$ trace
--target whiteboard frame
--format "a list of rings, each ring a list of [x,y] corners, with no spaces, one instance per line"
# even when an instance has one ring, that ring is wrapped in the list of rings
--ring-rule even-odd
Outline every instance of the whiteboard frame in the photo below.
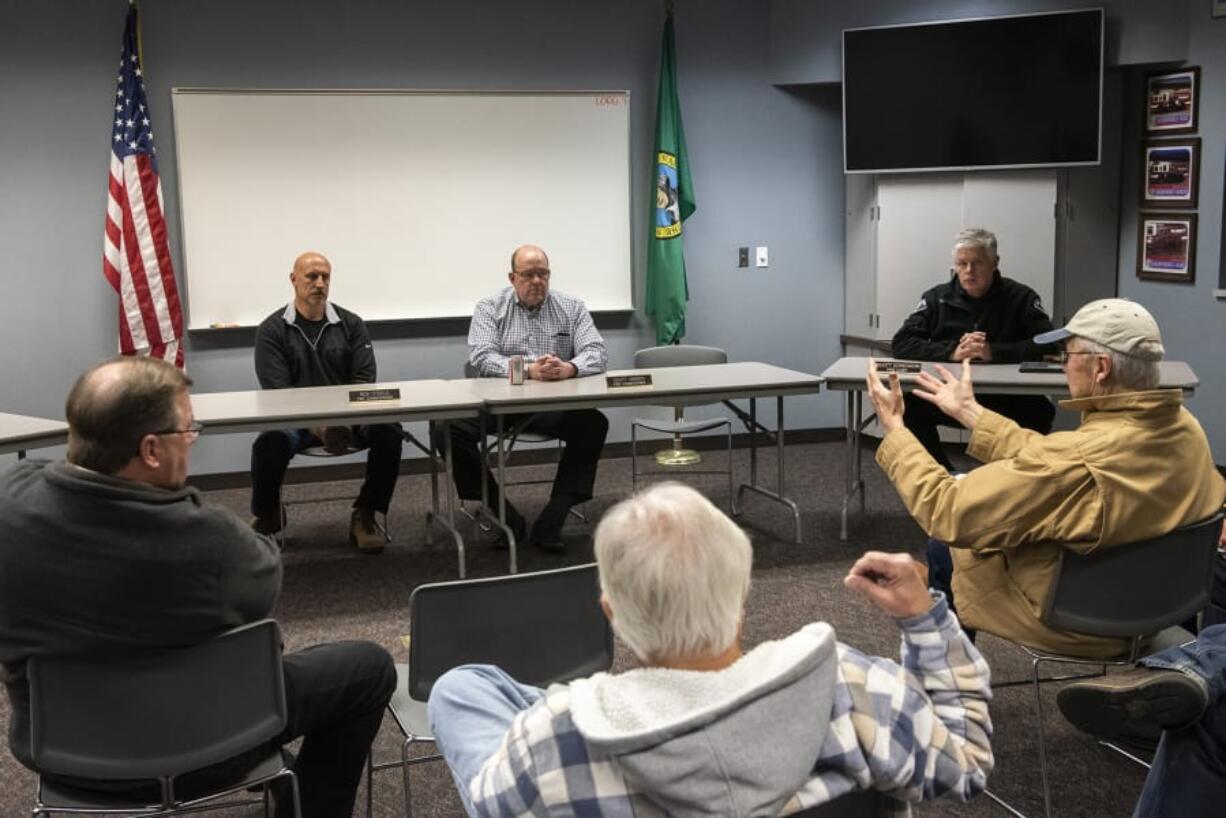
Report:
[[[580,97],[616,96],[624,99],[626,126],[625,143],[627,175],[626,179],[628,268],[625,272],[629,278],[628,305],[592,308],[591,313],[612,315],[632,313],[638,310],[635,285],[633,176],[634,172],[632,93],[631,89],[426,89],[341,87],[331,88],[249,88],[233,86],[171,86],[172,112],[176,96],[226,94],[285,96],[347,96],[352,95],[375,96],[523,96],[538,97],[557,96]],[[185,291],[186,331],[191,334],[206,334],[254,328],[256,324],[234,324],[193,326],[191,318],[192,306],[188,275],[188,238],[184,223],[183,191],[179,123],[178,117],[172,117],[175,142],[176,189],[178,205],[177,220],[183,264],[181,280]],[[364,319],[366,324],[383,324],[471,319],[471,312],[459,314]],[[575,292],[570,294],[583,299],[583,293]],[[269,304],[270,311],[279,305]]]

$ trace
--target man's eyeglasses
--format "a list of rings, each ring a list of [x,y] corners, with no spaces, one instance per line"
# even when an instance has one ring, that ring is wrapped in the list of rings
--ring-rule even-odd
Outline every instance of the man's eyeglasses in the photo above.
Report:
[[[1059,354],[1059,362],[1062,364],[1067,364],[1069,357],[1076,355],[1103,355],[1101,353],[1090,351],[1075,351],[1061,350]]]
[[[531,270],[516,272],[515,275],[522,279],[529,280],[538,280],[547,281],[550,277],[551,271],[547,269],[542,270]]]
[[[177,434],[185,434],[193,436],[198,436],[205,426],[198,421],[193,421],[187,428],[181,429],[168,429],[151,433],[158,436]]]

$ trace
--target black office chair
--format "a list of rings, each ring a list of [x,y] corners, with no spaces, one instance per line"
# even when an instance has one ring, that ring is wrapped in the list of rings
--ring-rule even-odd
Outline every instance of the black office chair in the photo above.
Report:
[[[882,818],[898,815],[898,802],[882,793],[872,790],[858,790],[846,794],[829,802],[788,814],[790,818]]]
[[[297,778],[284,762],[280,746],[270,746],[253,768],[208,785],[207,793],[179,791],[195,788],[183,776],[267,745],[285,729],[287,719],[279,631],[274,620],[264,620],[235,629],[196,646],[130,659],[76,659],[35,656],[27,664],[30,688],[31,756],[40,774],[34,816],[60,812],[78,814],[177,815],[226,806],[263,803],[267,817],[270,804],[268,785],[278,778],[288,778],[296,816],[300,814]],[[150,798],[132,790],[115,791],[64,785],[55,778],[109,782],[147,782]],[[209,802],[256,787],[263,788],[263,800]]]
[[[540,686],[577,679],[609,668],[613,658],[613,632],[601,609],[595,563],[548,571],[421,585],[409,597],[410,657],[408,665],[397,665],[398,683],[388,708],[405,737],[399,762],[368,763],[367,814],[372,812],[370,779],[375,770],[402,766],[406,814],[411,816],[410,766],[442,758],[438,754],[409,758],[411,744],[434,741],[427,718],[426,703],[436,679],[452,668],[472,662],[499,665],[520,682]]]
[[[1052,816],[1042,715],[1040,667],[1042,663],[1084,664],[1111,665],[1131,665],[1144,655],[1192,640],[1192,634],[1177,626],[1205,608],[1208,603],[1223,513],[1151,539],[1080,554],[1064,548],[1054,582],[1045,602],[1042,621],[1051,627],[1098,636],[1130,639],[1128,654],[1109,660],[1046,653],[1015,642],[1032,660],[1032,683],[1035,696],[1041,779],[1046,816]],[[987,797],[1013,810],[992,792]],[[1105,742],[1107,746],[1137,760],[1132,755]]]
[[[280,501],[282,517],[282,526],[276,535],[279,547],[284,548],[288,535],[289,519],[288,508],[293,505],[303,505],[319,503],[320,499],[302,499],[286,498],[283,482]],[[348,446],[345,451],[336,453],[328,451],[323,445],[314,445],[303,450],[297,454],[305,457],[321,459],[329,459],[347,456],[365,451],[366,447]],[[391,542],[391,535],[386,513],[376,516],[376,526],[382,534],[385,542]],[[358,497],[354,494],[330,496],[322,499],[325,502],[351,502]]]
[[[511,464],[511,458],[517,444],[521,443],[530,445],[556,442],[559,456],[564,445],[563,441],[547,433],[531,430],[533,415],[520,420],[504,430],[504,464],[508,470],[514,465],[522,464]],[[497,467],[496,458],[490,448],[491,441],[496,446],[499,439],[496,431],[490,430],[483,441],[482,450],[486,467],[494,471]],[[544,478],[522,478],[513,480],[509,479],[503,489],[515,486],[549,484],[553,482],[552,476]],[[459,506],[460,513],[469,519],[483,531],[489,531],[491,526],[481,523],[478,514],[468,510],[461,499]],[[588,523],[588,518],[584,502],[568,510],[568,517],[573,517],[583,523]],[[464,378],[475,378],[482,377],[471,363],[466,361],[463,368]]]

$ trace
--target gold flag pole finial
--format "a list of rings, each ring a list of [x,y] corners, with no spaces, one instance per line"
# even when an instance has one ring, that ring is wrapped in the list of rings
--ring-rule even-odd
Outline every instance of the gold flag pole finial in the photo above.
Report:
[[[130,7],[136,10],[137,14],[136,23],[136,42],[137,64],[143,71],[143,54],[142,29],[139,14],[139,8],[137,0],[129,0]]]

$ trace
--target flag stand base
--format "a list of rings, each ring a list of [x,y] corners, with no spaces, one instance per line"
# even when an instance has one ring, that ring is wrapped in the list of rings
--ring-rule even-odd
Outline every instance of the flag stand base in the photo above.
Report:
[[[657,464],[664,467],[691,465],[702,462],[702,458],[699,452],[690,449],[674,448],[669,448],[657,452],[654,457]]]

